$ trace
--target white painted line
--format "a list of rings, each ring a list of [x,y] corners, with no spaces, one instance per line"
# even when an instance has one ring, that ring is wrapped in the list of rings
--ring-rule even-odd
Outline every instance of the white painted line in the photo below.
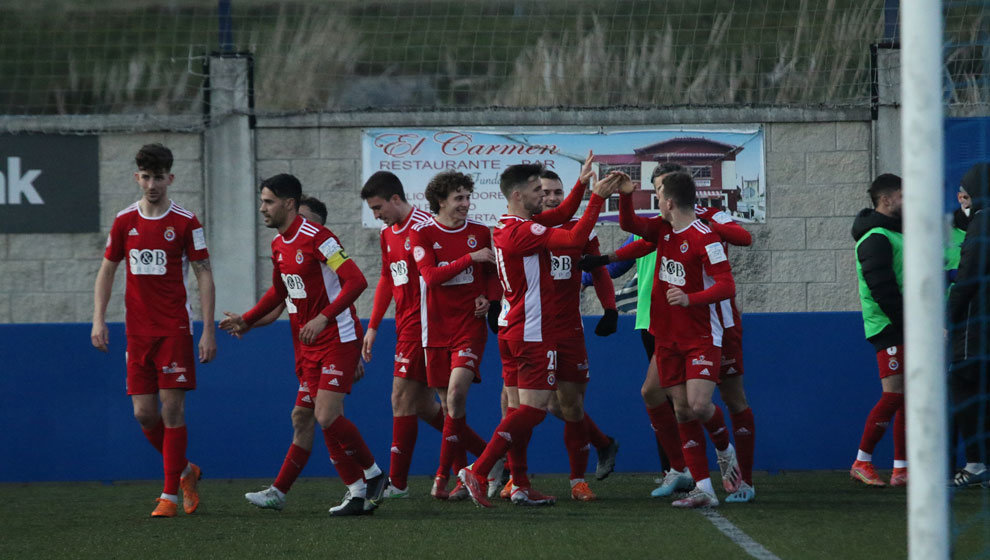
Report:
[[[751,557],[761,560],[780,560],[780,558],[768,550],[712,508],[704,508],[697,510],[705,517],[722,533],[747,553]]]

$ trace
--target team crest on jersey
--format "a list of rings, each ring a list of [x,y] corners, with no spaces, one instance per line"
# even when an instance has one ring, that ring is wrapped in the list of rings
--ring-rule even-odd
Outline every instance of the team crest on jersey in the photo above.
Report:
[[[547,377],[547,384],[551,386],[555,384],[556,379],[554,374],[549,374]]]
[[[304,260],[304,256],[302,251],[301,249],[297,249],[295,260],[298,264],[302,264]]]
[[[164,233],[164,237],[166,241],[172,241],[175,239],[176,235],[174,227],[170,226],[165,229]]]
[[[467,243],[468,247],[474,249],[477,245],[477,240],[475,236],[476,235],[470,234],[467,239]]]
[[[681,253],[685,253],[688,251],[689,247],[687,240],[684,240],[679,247],[679,249]]]
[[[409,237],[406,237],[404,243],[404,248],[407,252],[410,249],[411,245]]]
[[[895,358],[891,357],[888,362],[888,366],[891,371],[896,371],[900,366],[899,361]]]

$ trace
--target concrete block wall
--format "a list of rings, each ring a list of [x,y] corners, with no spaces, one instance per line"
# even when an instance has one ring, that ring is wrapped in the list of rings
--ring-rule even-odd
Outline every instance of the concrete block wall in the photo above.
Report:
[[[92,318],[94,281],[101,262],[107,236],[114,218],[118,212],[140,198],[140,191],[133,178],[134,156],[141,145],[152,142],[160,142],[172,149],[176,160],[173,169],[176,179],[169,191],[170,197],[180,205],[196,213],[203,220],[204,196],[200,134],[158,133],[154,134],[103,134],[99,139],[99,181],[100,231],[95,233],[65,234],[0,234],[0,323],[33,323],[90,322]],[[125,281],[123,265],[118,267],[107,315],[108,321],[123,321],[124,313],[123,297]],[[195,281],[191,281],[190,297],[198,317],[199,304]]]

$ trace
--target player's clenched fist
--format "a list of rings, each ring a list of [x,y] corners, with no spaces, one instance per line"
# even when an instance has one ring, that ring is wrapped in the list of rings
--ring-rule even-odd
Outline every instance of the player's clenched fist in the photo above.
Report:
[[[482,263],[487,262],[494,263],[495,259],[493,251],[489,247],[485,247],[471,253],[470,254],[472,262],[477,262]]]
[[[689,304],[689,299],[687,294],[680,289],[675,287],[670,287],[666,293],[666,297],[669,304],[678,306],[687,307]]]

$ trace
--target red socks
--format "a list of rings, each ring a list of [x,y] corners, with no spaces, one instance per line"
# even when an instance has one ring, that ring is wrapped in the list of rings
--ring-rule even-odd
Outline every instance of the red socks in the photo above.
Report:
[[[693,478],[697,482],[710,477],[706,451],[706,446],[703,426],[699,420],[694,420],[677,424],[680,439],[683,443],[683,456]]]
[[[342,447],[338,441],[331,436],[328,428],[323,430],[325,442],[329,451],[330,459],[342,481],[346,485],[352,484],[359,480],[363,479],[363,470],[348,452]]]
[[[406,416],[393,416],[393,438],[390,453],[390,469],[389,476],[391,484],[396,487],[402,489],[406,488],[408,475],[418,431],[418,418],[415,414]]]
[[[506,416],[499,424],[484,451],[475,463],[474,472],[480,476],[487,476],[495,462],[511,448],[521,447],[528,442],[533,429],[537,425],[543,420],[547,411],[523,405],[514,412]],[[524,473],[525,471],[519,471],[515,461],[522,461],[521,467],[525,469],[526,456],[524,452],[520,454],[509,455],[513,463],[513,473],[514,483],[518,486],[525,486],[516,477],[517,472]],[[525,478],[525,474],[521,475]]]
[[[894,461],[907,461],[906,446],[905,417],[905,407],[903,402],[894,420],[894,430],[893,434],[894,448]]]
[[[876,445],[883,436],[891,420],[899,409],[903,407],[903,394],[884,392],[880,399],[871,411],[867,419],[859,447],[859,450],[871,455]]]
[[[342,415],[341,415],[327,428],[323,431],[326,435],[327,431],[356,462],[363,469],[370,468],[375,462],[374,458],[355,425]]]
[[[731,415],[731,419],[736,449],[737,457],[742,479],[747,483],[752,485],[752,472],[755,443],[755,425],[753,413],[750,407],[744,410]]]
[[[717,450],[724,451],[729,446],[729,433],[724,420],[724,414],[719,406],[715,406],[715,411],[711,418],[703,424],[708,432]]]
[[[439,465],[436,475],[441,477],[448,478],[451,467],[462,451],[460,440],[460,434],[466,422],[465,418],[454,418],[448,415],[445,420],[443,431],[442,433],[443,437],[441,447]]]
[[[570,480],[583,479],[587,468],[589,453],[589,443],[586,433],[584,420],[575,422],[565,422],[564,433],[564,440],[568,455],[570,467]]]
[[[273,484],[275,488],[284,493],[288,493],[291,487],[305,466],[310,456],[311,452],[292,443],[288,451],[282,466],[276,479]]]
[[[487,444],[487,442],[476,433],[470,426],[466,424],[466,416],[465,419],[465,423],[463,426],[460,434],[461,442],[463,449],[475,456],[478,457],[482,454]]]
[[[144,430],[142,427],[142,432],[151,444],[159,453],[163,453],[164,425],[162,420],[160,417],[157,424],[149,430]]]
[[[181,474],[188,462],[186,458],[187,436],[187,430],[186,426],[175,428],[163,427],[163,446],[164,488],[163,493],[174,495],[178,494]]]
[[[681,437],[679,433],[678,423],[675,417],[672,405],[668,401],[655,408],[648,408],[647,412],[658,443],[668,457],[672,469],[683,472],[686,465],[681,446]]]
[[[597,449],[602,449],[607,447],[610,445],[610,441],[607,435],[602,432],[586,412],[582,421],[589,442]]]

